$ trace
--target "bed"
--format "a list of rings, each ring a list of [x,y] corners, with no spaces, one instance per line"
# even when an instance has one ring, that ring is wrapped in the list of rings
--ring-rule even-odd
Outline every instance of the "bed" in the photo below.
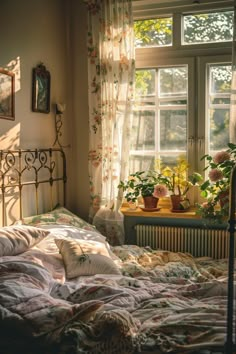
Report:
[[[110,246],[104,237],[91,225],[67,209],[65,196],[66,172],[65,154],[59,149],[0,151],[0,170],[1,202],[3,224],[0,229],[0,354],[23,354],[70,354],[91,353],[117,354],[140,353],[190,353],[194,354],[223,353],[226,337],[228,259],[216,260],[207,257],[195,258],[188,254],[172,252],[134,245]],[[35,204],[35,214],[27,215],[27,203]],[[41,202],[40,189],[47,195],[46,201]],[[33,188],[24,200],[24,193],[28,187]],[[19,210],[19,217],[13,217],[13,208]],[[58,194],[61,201],[58,205]]]

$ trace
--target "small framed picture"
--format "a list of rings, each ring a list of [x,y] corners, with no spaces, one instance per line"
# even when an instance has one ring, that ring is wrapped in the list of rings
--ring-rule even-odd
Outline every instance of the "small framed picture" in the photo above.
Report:
[[[50,111],[50,74],[49,72],[43,64],[39,64],[36,68],[33,68],[32,89],[32,111],[34,112],[49,113]]]
[[[14,73],[9,71],[2,68],[0,68],[0,118],[11,120],[15,120],[15,111],[14,113],[15,106],[14,102],[15,94],[15,77]]]

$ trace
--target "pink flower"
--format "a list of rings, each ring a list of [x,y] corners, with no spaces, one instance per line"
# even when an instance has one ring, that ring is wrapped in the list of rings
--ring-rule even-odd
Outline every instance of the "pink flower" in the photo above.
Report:
[[[226,151],[221,151],[217,153],[216,153],[214,157],[213,158],[214,163],[219,164],[225,161],[230,160],[230,153]]]
[[[212,169],[209,173],[209,178],[212,182],[216,182],[222,179],[223,178],[223,174],[221,170],[217,169]]]
[[[153,196],[157,198],[165,197],[167,195],[168,191],[165,185],[157,184],[154,188]]]

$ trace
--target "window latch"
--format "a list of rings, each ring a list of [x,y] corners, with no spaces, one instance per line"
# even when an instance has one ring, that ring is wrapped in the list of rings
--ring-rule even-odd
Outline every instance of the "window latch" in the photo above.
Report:
[[[190,136],[188,139],[190,147],[192,147],[194,143],[194,139],[195,141],[194,136]]]

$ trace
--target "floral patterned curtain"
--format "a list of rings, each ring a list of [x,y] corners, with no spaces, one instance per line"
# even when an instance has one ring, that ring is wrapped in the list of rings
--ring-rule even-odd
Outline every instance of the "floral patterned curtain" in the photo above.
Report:
[[[236,143],[236,5],[234,5],[234,32],[233,36],[232,53],[232,75],[231,94],[230,117],[230,142],[235,143]]]
[[[132,6],[132,0],[86,0],[88,12],[88,69],[89,91],[89,123],[90,131],[89,164],[89,171],[91,191],[91,198],[90,219],[100,232],[107,237],[108,241],[113,245],[124,243],[123,217],[119,210],[122,199],[122,194],[117,188],[119,181],[127,177],[128,171],[129,148],[132,120],[132,102],[134,78],[134,48]]]

